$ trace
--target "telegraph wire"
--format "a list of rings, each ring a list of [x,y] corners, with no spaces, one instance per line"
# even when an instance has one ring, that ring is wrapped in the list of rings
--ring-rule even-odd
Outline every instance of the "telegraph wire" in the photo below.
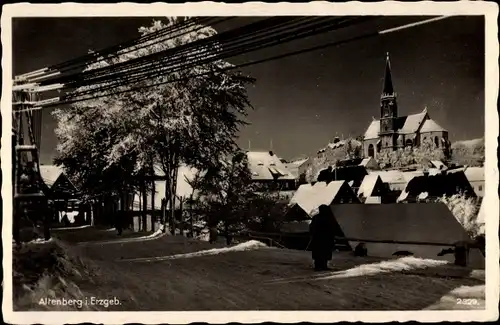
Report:
[[[207,52],[207,49],[202,49],[204,52],[198,51],[188,57],[179,57],[167,66],[164,65],[163,62],[155,62],[145,67],[141,67],[135,70],[131,70],[108,76],[104,79],[97,80],[100,82],[104,82],[110,79],[117,80],[114,84],[122,83],[124,79],[128,80],[131,76],[135,81],[137,78],[159,76],[165,72],[173,73],[182,69],[189,68],[205,63],[223,59],[245,53],[249,53],[256,50],[281,44],[291,41],[309,36],[315,35],[329,30],[333,23],[329,22],[326,26],[321,26],[324,29],[318,29],[319,26],[306,26],[301,29],[296,30],[292,30],[284,34],[276,35],[272,35],[266,39],[250,39],[251,44],[245,39],[246,44],[239,45],[241,40],[227,44],[221,44],[222,50],[214,53]],[[335,22],[335,27],[339,27],[342,22]],[[87,81],[88,82],[94,82],[96,79]]]
[[[307,48],[270,57],[264,59],[256,60],[237,65],[219,69],[217,72],[223,72],[242,68],[254,65],[272,61],[288,57],[302,54],[331,47],[338,46],[357,41],[398,31],[420,25],[448,18],[452,16],[442,16],[425,20],[415,23],[401,25],[394,28],[390,28],[379,31],[371,32],[338,41],[330,42],[320,45]],[[84,98],[56,102],[41,106],[20,110],[17,112],[44,109],[42,108],[56,106],[64,104],[70,104],[78,102],[106,97],[153,87],[166,84],[187,80],[193,78],[205,76],[214,72],[212,71],[189,76],[143,86],[131,88],[126,90],[95,96]]]
[[[204,17],[198,18],[186,19],[181,22],[175,23],[157,31],[109,47],[66,61],[44,68],[23,74],[19,75],[18,78],[27,80],[32,79],[36,76],[40,76],[46,74],[52,74],[57,73],[62,69],[68,69],[73,66],[83,66],[93,62],[97,62],[107,59],[103,56],[110,54],[112,55],[120,51],[139,44],[150,41],[167,33],[174,33],[179,30],[184,30],[188,26],[199,23],[203,23],[208,20],[213,19],[213,17]],[[104,57],[100,59],[99,57]]]
[[[148,65],[134,69],[105,76],[102,78],[92,79],[82,82],[74,82],[73,85],[61,85],[57,88],[68,88],[75,87],[75,84],[80,86],[87,85],[91,83],[101,83],[111,80],[117,80],[104,87],[91,89],[67,95],[64,97],[71,97],[110,88],[116,85],[122,85],[126,80],[133,82],[147,78],[160,75],[166,72],[172,73],[188,67],[193,67],[202,63],[226,58],[268,47],[319,34],[328,31],[333,27],[336,29],[352,24],[361,22],[367,18],[347,18],[339,19],[332,21],[323,19],[323,21],[315,22],[313,21],[309,22],[298,29],[290,29],[277,35],[273,35],[277,30],[271,30],[257,31],[268,37],[259,39],[251,36],[248,40],[241,38],[227,44],[221,44],[222,50],[215,53],[206,53],[206,47],[202,52],[198,50],[197,53],[191,54],[187,57],[173,57],[177,58],[167,66],[164,65],[163,60],[159,62],[153,62]],[[289,21],[281,24],[278,29],[289,28]],[[297,24],[299,21],[292,21],[292,24]]]

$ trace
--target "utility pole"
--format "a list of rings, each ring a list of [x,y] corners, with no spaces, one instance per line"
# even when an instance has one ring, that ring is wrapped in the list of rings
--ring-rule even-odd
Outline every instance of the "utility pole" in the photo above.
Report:
[[[44,236],[47,241],[50,237],[50,229],[51,215],[48,210],[48,202],[43,190],[44,189],[40,173],[39,154],[39,149],[41,137],[41,110],[35,111],[29,109],[34,106],[36,93],[26,86],[26,81],[19,79],[15,79],[13,84],[12,103],[13,124],[15,129],[13,136],[13,181],[14,210],[13,213],[13,237],[17,245],[21,243],[20,233],[21,223],[21,219],[28,217],[25,213],[36,213],[36,222],[42,219]]]

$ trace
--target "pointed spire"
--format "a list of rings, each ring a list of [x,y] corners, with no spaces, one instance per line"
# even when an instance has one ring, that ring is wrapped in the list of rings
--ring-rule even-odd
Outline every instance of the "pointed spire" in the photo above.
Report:
[[[384,83],[383,94],[393,94],[394,92],[394,90],[392,80],[391,68],[390,63],[389,54],[387,51],[386,56],[386,63],[385,72]]]

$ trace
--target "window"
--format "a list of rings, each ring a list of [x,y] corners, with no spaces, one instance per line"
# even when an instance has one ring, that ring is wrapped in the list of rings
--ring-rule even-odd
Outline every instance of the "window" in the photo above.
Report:
[[[406,140],[405,145],[408,147],[412,147],[413,145],[413,143],[411,139],[407,139],[409,140]]]
[[[437,148],[439,148],[439,138],[437,136],[434,138],[434,142]]]
[[[483,186],[481,185],[478,186],[478,191],[483,191]]]

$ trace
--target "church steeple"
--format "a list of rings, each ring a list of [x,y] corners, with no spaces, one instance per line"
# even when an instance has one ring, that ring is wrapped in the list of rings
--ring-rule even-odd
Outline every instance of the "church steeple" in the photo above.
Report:
[[[397,94],[394,91],[393,83],[392,78],[392,74],[389,56],[389,52],[386,55],[385,73],[384,78],[384,85],[381,97],[381,118],[395,118],[398,116],[398,112],[396,98]]]
[[[394,87],[393,87],[391,70],[389,54],[387,51],[386,57],[385,74],[384,78],[384,82],[383,95],[393,95],[394,93]]]

